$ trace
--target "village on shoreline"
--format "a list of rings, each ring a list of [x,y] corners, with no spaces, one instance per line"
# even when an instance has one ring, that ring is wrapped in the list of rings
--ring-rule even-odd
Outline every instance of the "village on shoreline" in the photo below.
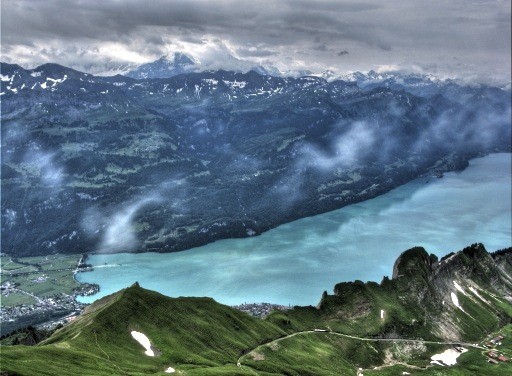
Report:
[[[52,255],[36,257],[17,258],[1,253],[0,285],[1,301],[0,319],[2,323],[1,328],[1,335],[3,336],[15,330],[28,326],[37,326],[45,330],[52,330],[59,325],[72,320],[88,305],[77,301],[77,296],[84,296],[93,295],[99,292],[99,285],[78,282],[75,277],[76,273],[92,271],[92,266],[86,263],[87,255]]]

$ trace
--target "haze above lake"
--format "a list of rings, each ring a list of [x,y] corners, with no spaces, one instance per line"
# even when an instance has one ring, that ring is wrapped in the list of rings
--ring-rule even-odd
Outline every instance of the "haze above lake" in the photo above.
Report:
[[[268,302],[286,305],[316,305],[325,289],[330,292],[337,282],[357,280],[380,282],[385,275],[390,276],[395,259],[405,250],[415,246],[422,246],[429,252],[441,256],[477,242],[483,243],[489,251],[512,246],[511,153],[500,153],[472,160],[465,171],[447,173],[442,180],[430,177],[418,179],[376,198],[327,213],[282,225],[257,237],[223,240],[179,253],[107,254],[92,255],[88,260],[94,267],[94,271],[76,274],[79,281],[100,284],[101,293],[88,297],[80,297],[80,301],[88,303],[129,286],[137,281],[145,288],[155,290],[169,296],[209,296],[221,303],[232,305],[248,302]]]

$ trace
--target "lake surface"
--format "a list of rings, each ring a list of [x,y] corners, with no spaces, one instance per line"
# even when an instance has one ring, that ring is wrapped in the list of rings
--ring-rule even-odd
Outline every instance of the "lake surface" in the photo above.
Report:
[[[282,225],[257,237],[241,239],[227,239],[179,253],[160,254],[156,253],[92,255],[88,262],[93,264],[95,271],[77,274],[78,281],[100,284],[100,294],[78,300],[88,303],[126,287],[137,281],[145,288],[155,290],[169,296],[209,296],[222,303],[232,305],[247,302],[268,302],[286,305],[317,305],[324,290],[330,291],[337,282],[356,280],[380,282],[385,275],[391,275],[394,262],[403,251],[414,246],[423,246],[431,253],[441,256],[480,241],[491,251],[512,246],[511,153],[500,153],[472,160],[469,167],[461,172],[446,173],[444,178],[418,179],[377,198],[327,213]]]

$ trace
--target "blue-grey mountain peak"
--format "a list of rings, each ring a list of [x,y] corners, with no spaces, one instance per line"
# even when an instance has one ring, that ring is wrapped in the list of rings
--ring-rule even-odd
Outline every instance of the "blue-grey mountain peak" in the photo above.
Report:
[[[171,55],[165,55],[155,61],[143,64],[124,74],[125,76],[137,79],[168,78],[185,73],[222,70],[233,71],[239,73],[245,73],[252,70],[263,75],[269,75],[277,77],[300,77],[313,74],[308,70],[289,70],[281,71],[273,65],[267,64],[261,64],[255,61],[241,59],[229,53],[225,53],[215,59],[199,60],[189,54],[181,52],[175,52]]]
[[[143,64],[125,74],[126,76],[137,79],[158,78],[167,78],[175,76],[179,74],[195,72],[199,70],[199,62],[192,57],[180,52],[175,52],[172,56],[166,55],[153,62]]]

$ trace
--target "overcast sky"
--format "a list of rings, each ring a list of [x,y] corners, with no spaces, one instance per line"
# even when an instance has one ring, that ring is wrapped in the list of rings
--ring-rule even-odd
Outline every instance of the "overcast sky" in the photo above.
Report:
[[[46,62],[54,62],[95,73],[99,73],[119,64],[138,64],[154,60],[170,52],[183,51],[201,60],[223,62],[228,54],[244,59],[275,65],[280,69],[305,68],[317,72],[330,68],[337,72],[398,69],[409,71],[418,71],[482,82],[510,82],[511,60],[511,0],[325,0],[321,1],[289,0],[236,1],[232,0],[116,0],[109,1],[77,0],[1,0],[1,60],[31,68]]]

